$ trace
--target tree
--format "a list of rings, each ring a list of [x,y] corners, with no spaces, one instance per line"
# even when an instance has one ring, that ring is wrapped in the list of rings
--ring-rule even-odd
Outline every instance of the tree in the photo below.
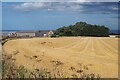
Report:
[[[94,25],[88,24],[85,22],[79,22],[75,23],[75,25],[64,26],[60,28],[58,28],[55,32],[55,34],[62,36],[103,36],[104,37],[109,36],[109,28],[105,27],[106,26]]]

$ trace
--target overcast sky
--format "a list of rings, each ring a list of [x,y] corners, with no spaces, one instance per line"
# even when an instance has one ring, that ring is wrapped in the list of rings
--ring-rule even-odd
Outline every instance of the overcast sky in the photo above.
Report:
[[[118,27],[118,3],[116,2],[21,2],[3,2],[2,5],[2,11],[3,15],[2,22],[3,30],[29,30],[48,29],[56,29],[60,27],[70,25],[76,23],[74,22],[79,22],[81,21],[86,22],[92,24],[104,25],[110,28],[111,29],[117,29]],[[88,0],[89,1],[91,0]]]

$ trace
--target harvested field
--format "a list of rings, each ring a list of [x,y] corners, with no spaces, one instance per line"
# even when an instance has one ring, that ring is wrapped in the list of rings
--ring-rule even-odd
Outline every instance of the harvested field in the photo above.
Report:
[[[10,54],[12,55],[12,58],[17,66],[23,65],[25,68],[30,70],[39,69],[43,68],[48,70],[48,71],[53,73],[57,77],[61,77],[59,76],[66,77],[72,77],[81,75],[86,74],[90,74],[92,73],[97,75],[98,73],[101,77],[106,78],[117,78],[118,76],[118,38],[100,37],[61,37],[59,38],[37,38],[25,39],[21,39],[11,40],[5,43],[3,47],[5,55]]]

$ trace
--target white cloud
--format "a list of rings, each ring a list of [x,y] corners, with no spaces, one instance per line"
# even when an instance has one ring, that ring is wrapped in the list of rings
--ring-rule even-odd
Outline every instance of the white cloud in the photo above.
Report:
[[[47,4],[43,2],[36,3],[38,2],[31,3],[27,2],[29,3],[24,3],[16,5],[14,8],[17,9],[26,10],[35,9],[39,9],[44,8],[50,6],[50,3]]]
[[[108,13],[112,13],[118,10],[117,6],[116,8],[117,4],[111,4],[96,2],[98,3],[87,2],[89,3],[83,2],[34,2],[30,3],[28,2],[26,3],[22,3],[14,5],[14,8],[19,10],[28,11],[39,10],[43,9],[49,11],[62,11],[71,12],[75,12],[82,13],[80,12],[89,13],[103,13],[107,14]],[[76,0],[78,1],[80,0]],[[86,0],[82,0],[84,1]]]
[[[119,2],[119,0],[0,0],[3,2],[77,2],[75,1],[80,2]]]
[[[55,10],[59,11],[70,10],[79,10],[83,7],[79,5],[79,3],[65,2],[57,2],[59,3],[51,2],[36,2],[32,3],[26,2],[28,3],[23,3],[15,5],[14,8],[17,9],[27,11],[39,9],[47,9],[49,11]]]
[[[112,9],[114,10],[118,10],[118,7],[113,7]]]
[[[52,11],[53,9],[48,8],[48,11]]]
[[[78,5],[73,5],[75,6],[71,6],[69,7],[73,10],[78,10],[82,9],[82,6]]]

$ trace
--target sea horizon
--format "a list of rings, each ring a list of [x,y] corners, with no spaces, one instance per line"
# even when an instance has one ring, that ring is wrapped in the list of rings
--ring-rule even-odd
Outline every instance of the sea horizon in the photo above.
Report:
[[[23,31],[39,31],[37,30],[0,30],[0,31],[5,32],[10,32]],[[110,30],[110,34],[111,33],[117,34],[120,33],[120,30]],[[44,29],[40,29],[38,30],[42,30]],[[45,30],[46,30],[46,29],[45,28]]]

